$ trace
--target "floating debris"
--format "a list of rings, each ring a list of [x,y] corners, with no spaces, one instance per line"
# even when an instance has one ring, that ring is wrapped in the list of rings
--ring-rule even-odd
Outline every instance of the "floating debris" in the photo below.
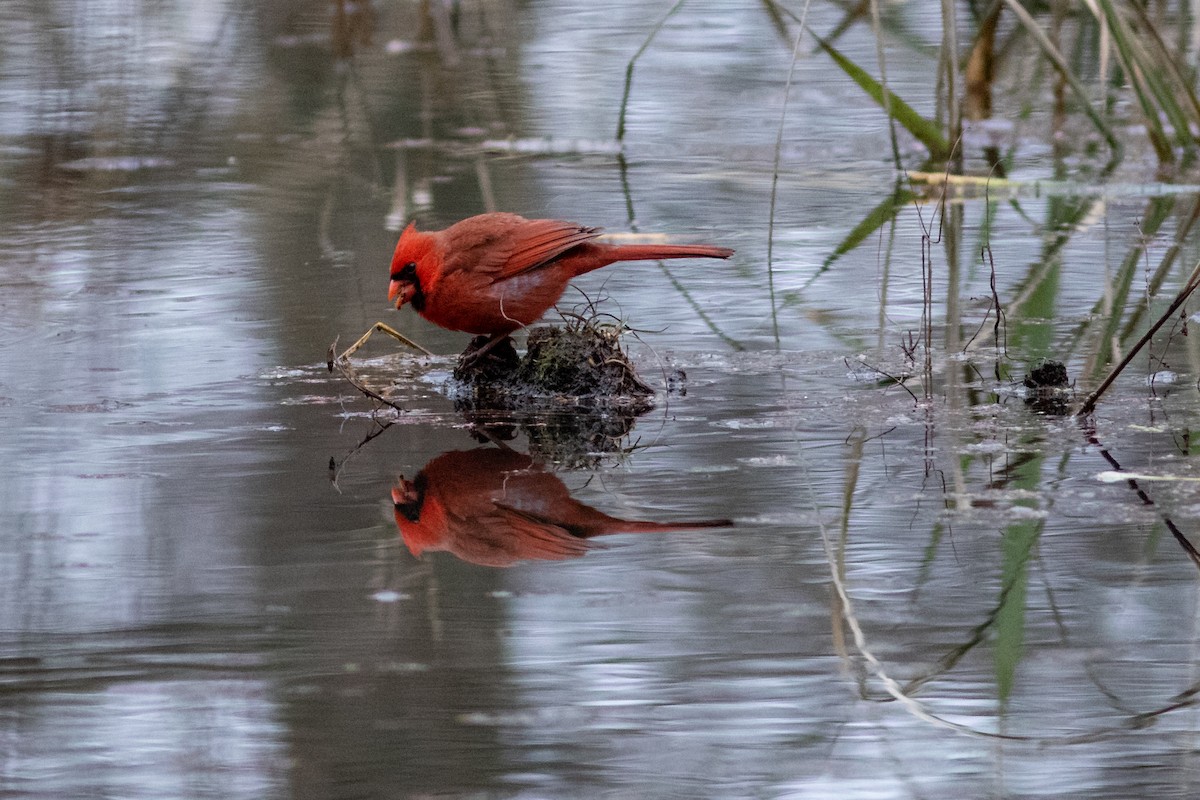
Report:
[[[1023,383],[1027,390],[1025,403],[1038,412],[1050,415],[1062,415],[1066,413],[1071,394],[1068,375],[1065,365],[1061,362],[1044,359],[1028,374]]]
[[[1032,370],[1024,382],[1025,387],[1033,389],[1053,389],[1066,388],[1068,384],[1068,376],[1065,365],[1061,362],[1049,360],[1044,360]]]

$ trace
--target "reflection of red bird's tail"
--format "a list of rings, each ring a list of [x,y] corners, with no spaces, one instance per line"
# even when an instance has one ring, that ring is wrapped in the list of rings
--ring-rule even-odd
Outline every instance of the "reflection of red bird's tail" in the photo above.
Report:
[[[620,519],[605,515],[593,509],[588,509],[600,519],[586,519],[586,514],[574,525],[563,526],[573,535],[581,538],[626,533],[664,533],[696,529],[733,527],[734,523],[729,519],[718,519],[670,522],[658,522]]]
[[[481,448],[470,451],[449,451],[430,461],[412,481],[400,478],[391,491],[395,521],[402,540],[415,557],[426,551],[447,551],[470,563],[500,567],[526,560],[556,561],[582,556],[594,546],[588,540],[600,536],[625,533],[664,533],[691,529],[732,527],[731,519],[714,519],[658,522],[620,519],[572,498],[563,481],[523,454],[497,448]]]
[[[640,533],[672,532],[695,529],[732,527],[734,523],[729,519],[704,520],[664,523],[641,521],[621,521],[613,532]]]

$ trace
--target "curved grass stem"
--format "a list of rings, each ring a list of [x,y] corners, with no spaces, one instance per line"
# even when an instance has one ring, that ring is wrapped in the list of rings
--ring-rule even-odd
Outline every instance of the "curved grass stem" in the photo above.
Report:
[[[678,0],[652,29],[645,40],[627,64],[623,94],[620,108],[618,126],[616,136],[617,142],[623,142],[626,129],[626,120],[628,103],[631,91],[634,68],[637,61],[648,48],[652,41],[670,18],[680,10],[686,0]]]
[[[1123,157],[1124,149],[1112,130],[1093,107],[1085,89],[1068,65],[1061,53],[1027,10],[1016,0],[1004,0],[1005,5],[1012,11],[1021,24],[1034,39],[1053,66],[1067,82],[1079,100],[1082,108],[1107,143],[1112,154],[1110,165],[1120,161]]]
[[[811,0],[806,0],[802,11],[798,30],[792,50],[790,65],[785,87],[775,145],[769,208],[767,254],[768,287],[771,307],[772,327],[776,348],[780,348],[780,338],[775,290],[774,271],[774,232],[778,190],[779,171],[782,158],[782,146],[791,88],[798,58],[799,48],[803,37],[807,15]]]

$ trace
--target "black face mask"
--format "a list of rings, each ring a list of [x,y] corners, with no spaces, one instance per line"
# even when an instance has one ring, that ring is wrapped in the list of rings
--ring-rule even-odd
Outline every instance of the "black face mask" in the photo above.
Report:
[[[419,522],[421,508],[423,504],[428,483],[425,473],[421,471],[412,482],[416,492],[416,499],[403,503],[395,503],[394,507],[407,521],[415,523]]]

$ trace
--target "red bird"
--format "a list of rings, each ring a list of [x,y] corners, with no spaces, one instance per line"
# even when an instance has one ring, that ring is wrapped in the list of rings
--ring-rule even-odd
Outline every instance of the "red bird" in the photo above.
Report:
[[[500,448],[479,448],[469,451],[450,451],[431,460],[411,482],[401,478],[392,491],[395,519],[402,539],[416,557],[424,551],[448,551],[468,562],[486,566],[505,567],[523,560],[561,560],[582,556],[592,548],[589,538],[608,534],[663,532],[734,525],[727,519],[662,523],[621,519],[609,516],[572,498],[565,484],[526,455]]]
[[[529,220],[512,213],[487,213],[465,219],[441,231],[419,232],[411,223],[400,236],[392,261],[388,296],[398,309],[408,302],[427,320],[451,330],[491,336],[494,341],[536,321],[559,300],[572,278],[616,262],[696,257],[727,258],[735,251],[727,248],[703,245],[607,244],[597,242],[601,229],[553,219]]]

